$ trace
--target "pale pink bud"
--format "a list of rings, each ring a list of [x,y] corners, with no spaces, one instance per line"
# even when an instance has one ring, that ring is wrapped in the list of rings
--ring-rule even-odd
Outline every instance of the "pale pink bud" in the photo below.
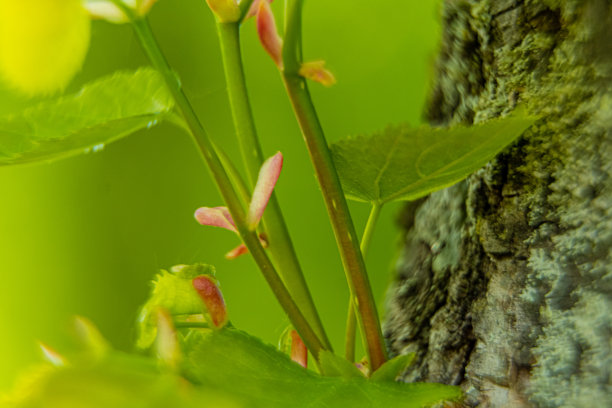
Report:
[[[212,276],[206,275],[202,275],[193,279],[192,283],[194,287],[204,304],[213,327],[219,329],[225,326],[228,320],[227,312],[224,300],[216,281]]]
[[[296,330],[292,330],[290,334],[291,336],[291,352],[290,356],[293,361],[299,364],[305,368],[307,367],[308,350]]]
[[[201,224],[207,226],[213,226],[223,228],[238,233],[231,215],[226,207],[202,207],[196,210],[195,215],[196,220]]]
[[[279,69],[283,70],[282,53],[282,38],[278,35],[274,16],[270,7],[268,1],[260,1],[257,16],[257,28],[259,39],[267,53],[271,56]]]
[[[302,64],[299,70],[299,75],[305,78],[318,82],[327,87],[334,85],[337,82],[334,76],[329,70],[325,69],[325,61],[320,60],[318,61],[307,62]]]
[[[259,7],[259,3],[265,0],[254,0],[251,4],[251,5],[247,13],[244,18],[245,20],[250,18],[256,15],[258,11]],[[269,3],[270,3],[274,0],[267,0],[268,2]],[[241,0],[244,1],[246,0]]]
[[[259,173],[257,182],[254,189],[247,216],[247,223],[250,229],[254,230],[257,226],[267,205],[279,177],[283,162],[283,155],[279,152],[273,156],[266,160],[262,166]]]
[[[156,347],[158,356],[160,360],[173,369],[177,369],[181,359],[181,353],[180,346],[176,330],[170,313],[166,309],[160,308],[157,311],[157,330]]]
[[[220,22],[224,23],[237,22],[240,18],[240,9],[236,0],[206,0],[210,8]]]
[[[45,359],[54,366],[61,367],[66,365],[66,359],[56,351],[47,345],[39,341],[39,346],[42,352]]]
[[[85,2],[84,6],[87,11],[92,19],[96,19],[105,20],[112,23],[118,24],[125,23],[129,22],[129,19],[125,13],[115,4],[108,0],[102,0],[96,1]]]

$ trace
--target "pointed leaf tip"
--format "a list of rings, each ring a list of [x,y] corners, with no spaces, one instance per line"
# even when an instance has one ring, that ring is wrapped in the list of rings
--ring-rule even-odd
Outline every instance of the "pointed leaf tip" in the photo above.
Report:
[[[76,316],[74,320],[74,325],[78,336],[83,343],[92,354],[94,357],[101,357],[108,353],[111,348],[108,342],[102,335],[96,326],[88,319],[81,316]]]
[[[305,345],[296,330],[292,330],[290,334],[291,338],[291,360],[301,365],[302,367],[307,368],[308,351]]]
[[[157,308],[157,332],[156,347],[158,356],[161,361],[172,369],[177,369],[180,363],[182,357],[177,333],[171,316],[168,310],[161,308]]]
[[[244,243],[241,243],[241,244],[231,250],[225,254],[225,258],[229,260],[231,260],[235,259],[244,254],[248,253],[248,249]]]
[[[63,356],[53,349],[44,343],[39,342],[39,346],[42,352],[44,358],[55,367],[62,367],[66,365],[66,360]]]
[[[325,68],[325,61],[321,60],[316,61],[308,62],[302,64],[299,70],[299,75],[307,79],[309,79],[322,84],[327,87],[333,86],[336,82],[335,76],[330,71]]]
[[[260,170],[258,178],[249,207],[247,218],[247,222],[251,231],[256,228],[261,218],[271,196],[280,174],[283,163],[283,154],[279,152],[265,161]]]
[[[278,34],[274,16],[268,1],[260,1],[257,13],[257,29],[259,38],[265,50],[272,58],[279,69],[283,70],[282,51],[282,39]]]
[[[203,302],[213,327],[219,329],[225,326],[228,321],[227,312],[224,299],[215,279],[212,276],[206,275],[195,277],[192,281],[193,286]]]
[[[238,233],[231,215],[226,207],[202,207],[197,209],[194,215],[197,221],[201,224],[207,226],[213,226],[222,228]]]

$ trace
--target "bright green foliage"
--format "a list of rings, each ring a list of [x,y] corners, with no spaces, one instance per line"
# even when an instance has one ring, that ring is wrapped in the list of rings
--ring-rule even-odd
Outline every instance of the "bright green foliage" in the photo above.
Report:
[[[415,356],[414,352],[409,354],[397,356],[391,359],[386,362],[373,373],[370,378],[373,381],[395,381],[398,376],[402,374],[407,367],[411,364]]]
[[[243,406],[232,402],[231,397],[227,397],[205,387],[194,387],[181,377],[172,373],[164,371],[155,359],[113,352],[98,361],[76,360],[66,367],[55,368],[46,365],[38,367],[22,378],[16,390],[4,399],[0,395],[0,405],[4,408],[166,408],[199,408],[203,407],[236,408]]]
[[[159,74],[150,68],[143,68],[133,72],[120,72],[93,82],[85,86],[77,93],[44,101],[17,114],[0,119],[0,165],[17,164],[52,159],[73,154],[97,150],[105,144],[119,139],[141,129],[153,126],[170,114],[174,103]]]
[[[320,363],[320,369],[323,374],[328,377],[358,378],[365,378],[364,375],[355,365],[344,358],[338,356],[331,352],[326,350],[322,350],[319,355]]]
[[[414,129],[404,125],[396,127],[391,127],[380,133],[370,136],[357,136],[342,140],[332,145],[333,157],[347,197],[355,200],[382,204],[386,202],[400,200],[413,200],[435,191],[452,185],[466,177],[486,164],[534,123],[534,118],[520,114],[510,116],[471,126],[457,126],[449,128],[438,128],[422,127]]]
[[[193,343],[193,350],[186,350],[186,358],[190,365],[188,376],[219,391],[224,391],[251,407],[272,408],[278,407],[341,408],[345,407],[358,408],[406,408],[427,406],[442,400],[459,399],[462,391],[456,387],[430,383],[419,383],[409,384],[386,382],[372,382],[363,377],[348,378],[338,377],[324,377],[305,369],[271,346],[264,344],[258,339],[236,329],[226,328],[206,335],[200,335],[201,341]]]
[[[40,366],[23,377],[15,389],[6,397],[0,396],[0,406],[10,408],[164,408],[168,407],[179,408],[214,407],[219,408],[284,408],[288,407],[331,408],[422,408],[444,400],[458,400],[462,392],[456,387],[427,383],[406,384],[390,382],[373,382],[360,375],[355,377],[323,377],[294,363],[282,352],[241,331],[227,327],[221,330],[190,330],[183,343],[185,358],[184,376],[169,370],[153,358],[125,354],[110,350],[105,355],[77,354],[63,367]]]
[[[202,275],[215,275],[215,267],[204,264],[197,264],[195,265],[182,265],[174,266],[171,271],[161,270],[154,280],[151,296],[142,308],[138,319],[139,329],[139,336],[137,344],[138,348],[148,348],[154,341],[157,335],[156,310],[161,307],[165,309],[172,315],[199,315],[203,313],[204,306],[192,283],[193,278]]]

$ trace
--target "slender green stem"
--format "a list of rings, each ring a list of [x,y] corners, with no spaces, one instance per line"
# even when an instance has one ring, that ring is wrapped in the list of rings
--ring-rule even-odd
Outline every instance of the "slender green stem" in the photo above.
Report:
[[[345,350],[345,356],[347,360],[353,362],[355,358],[356,321],[356,315],[354,298],[351,293],[349,301],[348,312],[346,327]],[[363,257],[366,257],[373,234],[380,212],[382,208],[382,204],[374,203],[372,206],[360,244],[360,249]]]
[[[264,158],[257,134],[248,94],[240,47],[239,23],[218,23],[218,30],[232,115],[241,151],[251,188],[255,185]],[[276,194],[272,194],[263,217],[263,226],[268,238],[269,245],[268,250],[285,284],[298,305],[317,334],[327,348],[332,349],[309,290],[280,207]]]
[[[323,195],[332,225],[351,292],[356,300],[356,308],[359,312],[359,322],[366,341],[366,348],[373,372],[384,363],[387,357],[378,315],[362,254],[359,248],[357,236],[335,166],[305,80],[297,74],[302,60],[301,51],[301,19],[303,0],[287,0],[286,13],[285,38],[283,56],[285,69],[283,73],[284,82],[307,145]]]
[[[212,143],[199,120],[190,102],[184,93],[179,80],[167,62],[153,35],[146,19],[141,19],[134,16],[133,12],[121,3],[116,2],[130,18],[136,33],[146,54],[155,68],[160,72],[176,102],[177,107],[182,115],[204,159],[208,166],[233,218],[240,235],[255,260],[268,284],[306,345],[316,356],[320,350],[325,348],[303,315],[280,278],[262,246],[256,233],[248,229],[245,219],[245,212],[225,170],[222,165]]]

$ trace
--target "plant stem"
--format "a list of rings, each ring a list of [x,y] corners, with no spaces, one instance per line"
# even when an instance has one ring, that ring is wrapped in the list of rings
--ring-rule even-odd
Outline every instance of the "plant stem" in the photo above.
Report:
[[[248,94],[240,47],[239,23],[217,23],[218,30],[232,115],[249,181],[252,189],[256,182],[260,168],[264,161],[264,157],[257,133]],[[278,201],[276,196],[273,192],[268,203],[263,219],[263,225],[268,237],[269,245],[268,250],[287,288],[311,325],[327,348],[331,350],[331,346],[321,321],[305,279]]]
[[[255,260],[270,287],[296,329],[309,349],[317,356],[320,350],[325,348],[295,303],[260,243],[257,233],[248,229],[245,219],[245,212],[225,170],[222,165],[212,143],[199,120],[190,102],[184,93],[177,75],[172,71],[156,41],[146,19],[134,16],[133,12],[120,2],[116,2],[129,17],[146,54],[155,68],[160,72],[176,102],[177,107],[182,115],[189,129],[191,134],[211,172],[219,190],[226,203],[242,239]]]
[[[356,321],[356,315],[354,297],[351,293],[349,301],[348,313],[346,327],[345,352],[345,356],[348,361],[354,362],[355,358]],[[380,212],[383,204],[373,203],[370,213],[367,220],[366,225],[360,244],[360,249],[363,257],[366,257],[373,234]]]
[[[375,302],[368,278],[364,261],[358,245],[358,240],[341,185],[319,120],[310,95],[306,81],[297,74],[302,60],[301,45],[301,19],[303,0],[288,0],[286,4],[285,40],[283,52],[284,69],[283,79],[309,151],[332,225],[351,292],[356,300],[356,307],[359,312],[359,322],[366,341],[366,348],[373,372],[386,361],[386,352]]]

